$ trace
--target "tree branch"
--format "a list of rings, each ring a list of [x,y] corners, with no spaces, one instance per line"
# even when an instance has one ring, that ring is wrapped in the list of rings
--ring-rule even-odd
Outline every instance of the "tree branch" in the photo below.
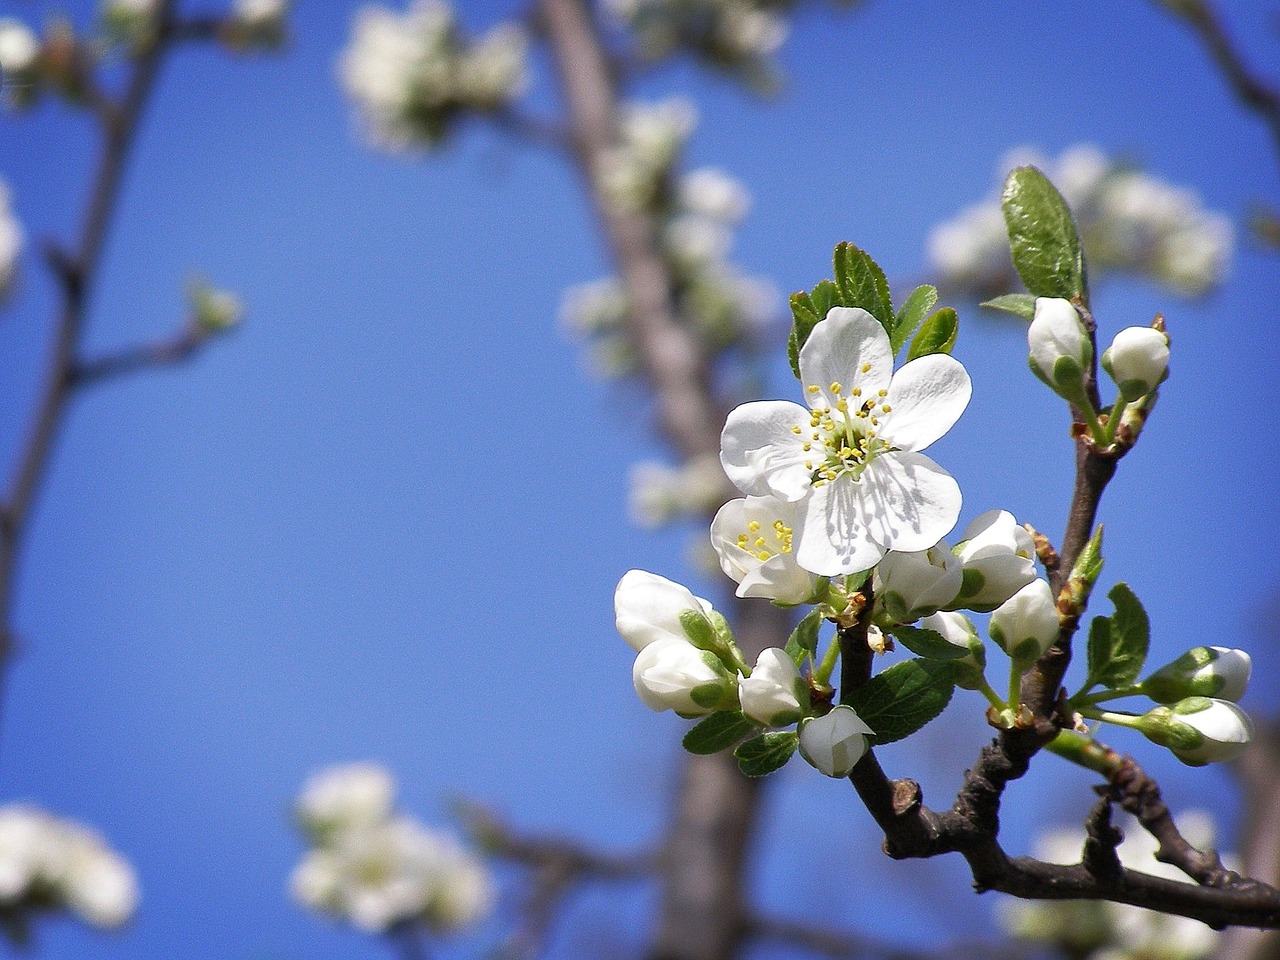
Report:
[[[159,367],[172,366],[193,358],[207,345],[211,337],[207,329],[192,321],[173,336],[128,348],[119,352],[79,362],[70,370],[70,387],[80,389],[108,380]]]

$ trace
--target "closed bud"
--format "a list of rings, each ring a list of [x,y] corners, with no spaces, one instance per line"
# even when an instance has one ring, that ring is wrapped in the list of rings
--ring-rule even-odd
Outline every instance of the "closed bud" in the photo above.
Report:
[[[990,612],[1036,578],[1034,561],[1035,547],[1031,534],[1007,511],[991,510],[980,515],[966,529],[963,540],[952,550],[963,563],[963,579],[959,596],[948,606],[959,607],[979,612]]]
[[[658,640],[677,639],[687,643],[688,636],[681,622],[681,614],[690,610],[706,617],[712,612],[711,603],[694,596],[686,587],[660,576],[642,570],[630,570],[621,578],[615,591],[614,605],[617,630],[626,642],[638,651]]]
[[[188,285],[188,296],[194,322],[200,329],[209,334],[221,333],[230,330],[238,324],[243,316],[244,306],[240,298],[229,292],[217,289],[200,279],[195,279]]]
[[[1200,646],[1188,651],[1171,663],[1161,668],[1141,683],[1142,691],[1159,703],[1168,704],[1190,697],[1206,697],[1235,702],[1244,694],[1251,674],[1251,657],[1243,650],[1214,646]]]
[[[834,708],[826,715],[805,721],[799,729],[799,750],[804,759],[827,777],[842,778],[848,775],[869,747],[867,737],[875,732],[860,718],[852,707],[842,705]]]
[[[738,705],[734,679],[714,653],[698,649],[683,638],[669,638],[650,643],[640,650],[633,668],[633,682],[637,695],[648,708],[658,712],[669,709],[684,717],[700,716],[722,709],[734,709]]]
[[[750,676],[740,680],[738,686],[739,700],[743,713],[770,728],[786,726],[801,720],[809,699],[807,686],[793,660],[782,649],[771,647],[762,651]]]
[[[985,647],[973,623],[963,613],[942,611],[922,619],[919,624],[921,628],[934,631],[953,645],[969,651],[967,656],[949,662],[958,666],[957,685],[967,689],[977,689],[976,682],[983,674],[986,664]]]
[[[1101,358],[1101,364],[1115,382],[1124,401],[1132,402],[1151,392],[1168,377],[1169,341],[1165,332],[1151,327],[1133,326],[1120,331]]]
[[[1171,705],[1157,707],[1137,719],[1135,726],[1152,741],[1168,748],[1184,763],[1193,766],[1232,760],[1241,755],[1252,740],[1254,733],[1253,725],[1247,714],[1235,704],[1226,700],[1194,696]]]
[[[941,542],[928,550],[913,552],[889,551],[876,568],[874,580],[874,595],[884,612],[896,623],[911,623],[950,604],[960,591],[963,577],[963,563]]]
[[[1045,653],[1059,635],[1059,620],[1055,600],[1049,585],[1044,579],[1038,579],[1024,587],[992,613],[988,629],[991,637],[1017,663],[1028,666]]]
[[[1091,341],[1076,309],[1067,299],[1042,297],[1036,299],[1034,317],[1028,331],[1029,366],[1036,375],[1058,394],[1073,402],[1083,397],[1085,377],[1093,356]]]

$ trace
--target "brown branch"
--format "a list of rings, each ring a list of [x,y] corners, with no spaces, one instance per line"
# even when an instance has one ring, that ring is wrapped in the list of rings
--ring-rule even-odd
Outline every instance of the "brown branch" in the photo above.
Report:
[[[174,335],[167,338],[139,345],[111,354],[78,362],[69,373],[71,387],[80,389],[108,380],[160,367],[172,366],[193,358],[207,345],[212,336],[208,329],[192,321]]]

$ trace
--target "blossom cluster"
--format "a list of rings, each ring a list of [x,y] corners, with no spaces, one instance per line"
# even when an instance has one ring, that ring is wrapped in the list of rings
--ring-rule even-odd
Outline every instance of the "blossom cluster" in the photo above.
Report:
[[[769,0],[608,0],[607,9],[632,30],[642,56],[658,60],[680,49],[688,49],[708,64],[739,76],[756,86],[767,89],[776,82],[771,56],[785,39],[789,28],[781,8],[787,5]]]
[[[676,313],[680,321],[696,334],[709,353],[718,355],[733,350],[751,352],[777,313],[778,295],[769,283],[746,275],[727,259],[733,242],[732,230],[746,216],[751,199],[743,186],[718,168],[700,168],[678,176],[676,166],[697,119],[691,105],[678,97],[656,104],[628,106],[620,119],[617,142],[601,161],[596,174],[604,196],[624,209],[644,211],[654,219],[658,249],[672,277]],[[621,377],[636,372],[638,360],[627,333],[628,297],[618,277],[608,277],[569,288],[561,304],[561,323],[572,333],[589,341],[593,366],[602,377]]]
[[[372,143],[388,150],[427,149],[442,143],[455,122],[467,113],[493,113],[503,110],[521,91],[525,80],[527,36],[521,26],[506,21],[475,40],[465,36],[450,5],[440,0],[415,0],[402,15],[384,6],[368,5],[358,10],[350,42],[339,60],[339,74],[346,91],[356,104]]]
[[[17,272],[18,259],[23,243],[23,231],[12,210],[9,188],[0,180],[0,300],[3,300],[11,288]],[[0,33],[0,46],[4,43]]]
[[[1093,145],[1078,145],[1063,152],[1055,161],[1049,162],[1027,147],[1013,150],[1000,162],[1000,180],[1011,169],[1030,162],[1044,170],[1058,187],[1074,214],[1092,271],[1126,273],[1150,278],[1188,295],[1202,295],[1224,280],[1234,246],[1234,230],[1227,216],[1207,210],[1193,191],[1178,187],[1106,155]],[[953,292],[983,298],[1010,290],[1016,281],[998,195],[994,195],[963,210],[952,219],[936,226],[926,241],[930,264]]]
[[[310,847],[290,878],[293,895],[303,905],[349,922],[365,932],[382,933],[402,924],[419,924],[433,932],[457,931],[476,922],[488,912],[494,899],[493,883],[484,864],[451,837],[427,828],[413,818],[395,810],[395,781],[385,768],[375,763],[352,763],[319,770],[306,780],[296,804],[296,815]]]
[[[999,918],[1008,932],[1016,938],[1052,946],[1079,960],[1204,960],[1213,955],[1221,935],[1200,921],[1108,901],[1032,901],[1010,900],[1000,902]],[[1121,826],[1126,839],[1116,850],[1122,865],[1176,883],[1191,882],[1177,867],[1156,859],[1157,843],[1131,816]],[[1037,839],[1034,852],[1037,857],[1050,863],[1071,864],[1081,860],[1085,837],[1078,828],[1052,830]],[[1182,833],[1193,846],[1206,850],[1214,845],[1214,826],[1206,813],[1191,810],[1176,817]]]
[[[0,917],[6,930],[18,936],[39,912],[65,909],[96,927],[118,928],[132,917],[140,897],[134,869],[91,828],[32,806],[12,804],[0,808]]]

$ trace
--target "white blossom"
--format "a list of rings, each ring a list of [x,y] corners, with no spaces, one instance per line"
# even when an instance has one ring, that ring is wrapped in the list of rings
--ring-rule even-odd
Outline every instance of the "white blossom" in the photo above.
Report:
[[[980,677],[985,666],[985,651],[975,626],[964,614],[951,611],[940,611],[919,620],[919,627],[936,632],[947,642],[968,652],[966,656],[950,661],[956,665],[966,668],[958,682],[962,686],[971,686],[976,679]]]
[[[650,205],[656,197],[659,184],[668,174],[696,125],[697,113],[691,102],[681,97],[674,97],[652,104],[629,103],[623,107],[615,145],[601,157],[596,173],[601,188],[612,201],[625,209],[639,209]]]
[[[1149,327],[1133,326],[1121,330],[1101,357],[1101,364],[1114,381],[1124,399],[1132,402],[1151,392],[1168,377],[1169,341],[1165,332]]]
[[[1037,579],[1022,588],[992,612],[988,631],[992,639],[1017,663],[1029,665],[1045,653],[1059,635],[1059,619],[1054,595],[1047,581]]]
[[[18,257],[23,243],[23,231],[11,208],[9,191],[4,182],[0,180],[0,299],[3,299],[11,286],[16,273]]]
[[[1168,748],[1186,764],[1196,766],[1232,760],[1240,756],[1252,741],[1254,734],[1253,722],[1242,709],[1230,701],[1193,695],[1170,706],[1156,707],[1138,719],[1137,726],[1149,739]]]
[[[0,17],[0,74],[7,78],[24,76],[34,68],[39,57],[41,48],[40,42],[34,33],[22,21],[9,17]]]
[[[897,623],[910,623],[950,605],[959,593],[963,579],[963,563],[941,542],[927,550],[910,552],[889,551],[875,568],[874,595],[887,614]]]
[[[802,604],[813,597],[820,578],[799,566],[793,553],[794,529],[799,521],[799,505],[768,496],[730,500],[719,509],[711,525],[710,538],[724,573],[739,584],[736,594],[741,597],[761,597],[787,604]]]
[[[955,523],[962,501],[957,483],[939,466],[920,452],[950,429],[967,404],[972,387],[963,366],[948,355],[936,354],[915,359],[894,374],[888,336],[874,318],[861,309],[836,307],[815,326],[800,353],[799,366],[807,407],[784,401],[761,401],[743,404],[730,413],[722,435],[722,459],[727,475],[746,494],[803,503],[795,536],[797,563],[813,573],[830,576],[869,569],[889,550],[914,551],[932,547]]]
[[[1244,694],[1251,675],[1251,657],[1245,650],[1215,646],[1199,646],[1187,652],[1142,681],[1142,692],[1161,703],[1172,703],[1191,696],[1202,696],[1237,702]]]
[[[935,226],[926,240],[926,252],[931,265],[950,285],[985,293],[998,290],[1007,285],[1012,268],[1006,225],[998,203],[985,203],[966,207],[954,219]]]
[[[1007,511],[991,510],[980,515],[966,528],[962,540],[954,549],[964,566],[963,587],[954,605],[980,612],[992,610],[1035,579],[1034,543],[1029,532]]]
[[[396,785],[391,773],[382,765],[372,762],[358,762],[328,767],[311,774],[304,783],[296,807],[299,819],[310,830],[321,833],[384,821],[390,816],[394,804]]]
[[[1075,307],[1064,298],[1036,298],[1034,318],[1028,329],[1029,365],[1033,372],[1056,392],[1068,399],[1075,399],[1080,396],[1093,355],[1091,341]]]
[[[786,726],[801,719],[804,712],[803,704],[808,702],[807,686],[793,660],[781,648],[771,647],[761,651],[750,677],[740,679],[738,685],[739,700],[743,713],[765,726],[776,727]]]
[[[649,643],[638,652],[633,668],[633,686],[643,704],[657,713],[669,709],[684,717],[700,716],[724,708],[724,702],[732,695],[734,681],[715,654],[696,648],[685,639],[673,637]]]
[[[614,604],[616,628],[625,641],[637,651],[641,651],[651,644],[672,639],[687,643],[688,639],[680,620],[680,614],[691,611],[707,617],[713,609],[709,601],[694,596],[686,587],[658,575],[640,570],[629,570],[620,580],[615,590]]]
[[[718,457],[712,454],[696,457],[679,466],[674,467],[651,461],[634,464],[629,472],[628,514],[633,522],[644,528],[653,529],[674,520],[703,515],[716,508],[723,500],[728,482]]]
[[[239,23],[255,27],[261,27],[279,24],[285,17],[288,11],[289,0],[234,0],[232,7],[232,15]]]
[[[710,167],[704,167],[689,172],[681,177],[678,188],[678,204],[686,212],[736,225],[745,217],[750,207],[750,195],[742,184],[721,169]]]
[[[806,720],[799,729],[799,749],[804,759],[826,776],[840,778],[847,776],[869,747],[867,737],[874,735],[874,731],[860,718],[852,707],[842,705],[833,708],[827,715]]]

